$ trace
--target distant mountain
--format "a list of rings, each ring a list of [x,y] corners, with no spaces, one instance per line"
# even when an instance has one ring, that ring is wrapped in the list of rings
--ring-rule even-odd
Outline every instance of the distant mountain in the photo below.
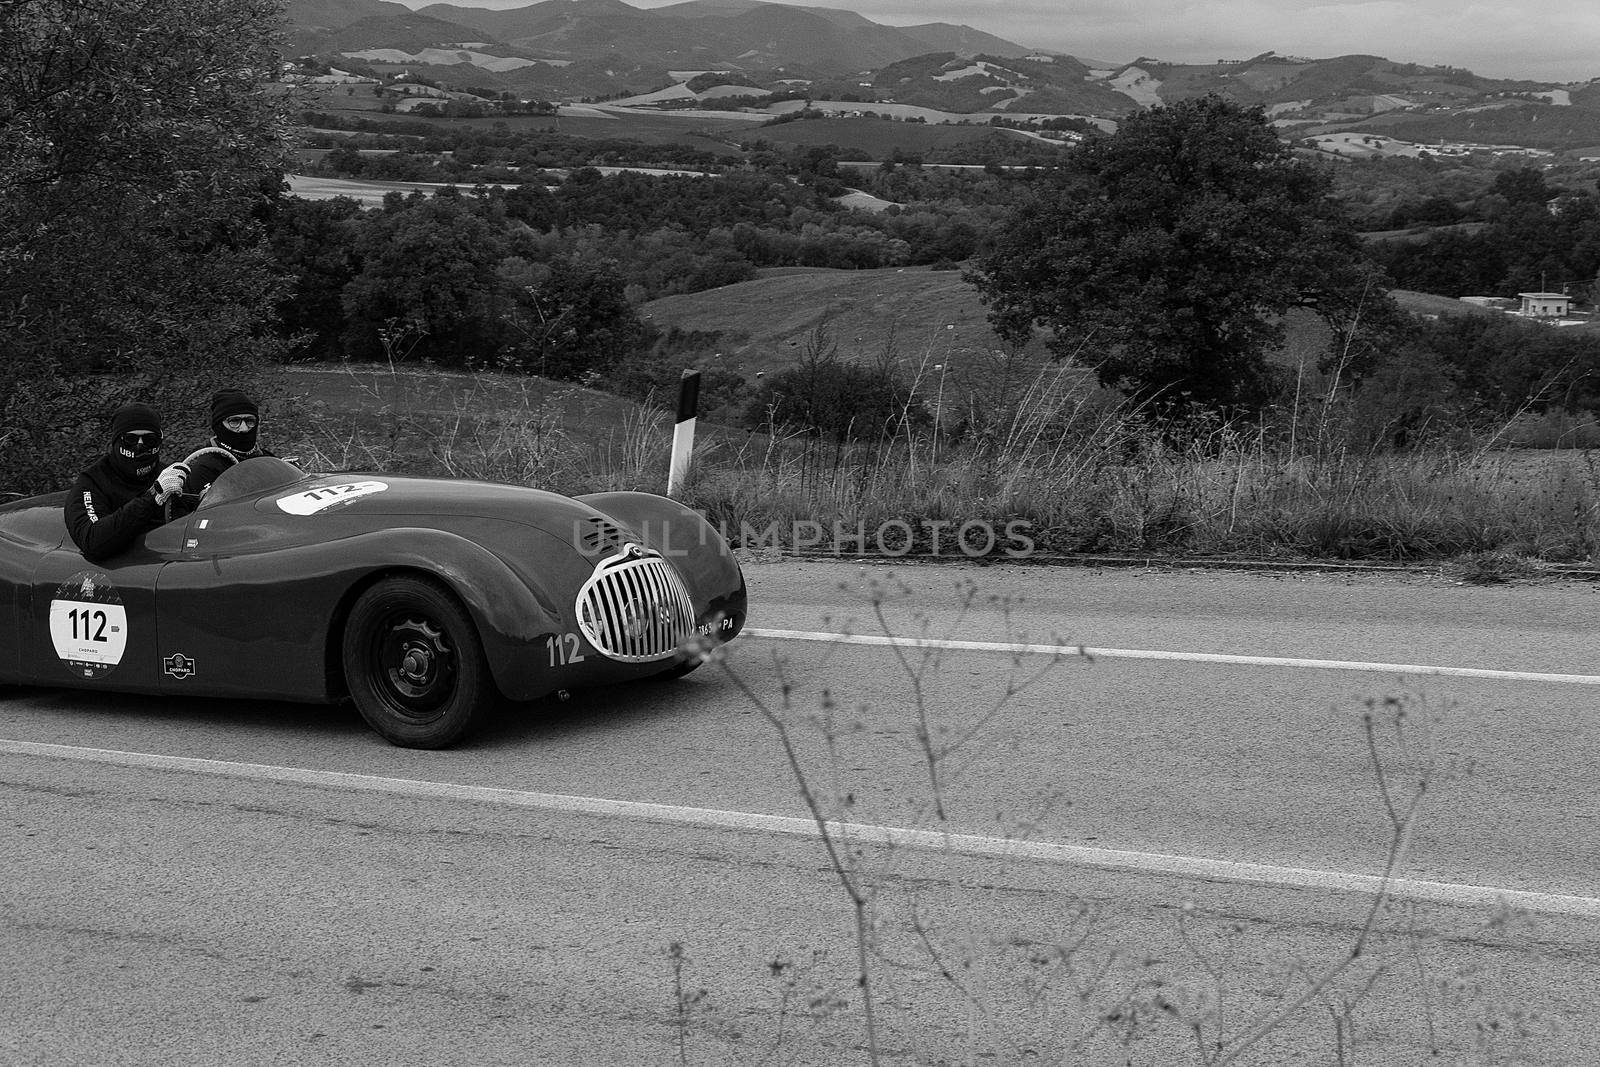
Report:
[[[380,15],[368,16],[348,25],[328,30],[323,37],[321,51],[344,53],[374,49],[392,49],[413,52],[428,48],[473,43],[481,34],[470,26],[408,10],[404,15]]]
[[[499,43],[538,58],[567,62],[615,57],[628,66],[665,69],[718,68],[795,72],[801,76],[839,76],[868,70],[930,51],[942,50],[1022,56],[1027,48],[969,27],[937,23],[905,28],[883,26],[850,11],[740,0],[698,0],[644,11],[617,0],[547,0],[518,8],[495,10],[448,4],[431,4],[416,12],[381,0],[290,0],[287,9],[292,49],[299,54],[325,54],[381,48],[459,45],[461,27],[475,43]],[[422,18],[441,22],[440,39],[425,43],[417,37],[429,25]],[[352,33],[371,35],[368,43],[352,43]]]
[[[1005,40],[964,25],[944,23],[930,23],[898,28],[901,33],[915,39],[925,45],[928,52],[952,52],[962,55],[993,54],[1011,57],[1027,55],[1030,50],[1015,45]]]
[[[370,17],[403,17],[411,13],[404,5],[383,0],[292,0],[287,6],[286,17],[288,31],[286,44],[292,55],[311,54],[327,51],[328,33]]]
[[[946,51],[918,56],[887,65],[874,73],[872,83],[877,91],[899,103],[965,113],[1006,112],[1091,115],[1116,118],[1137,108],[1138,102],[1070,56],[1039,56],[1016,58],[981,53],[970,57]]]
[[[1039,52],[962,25],[884,26],[847,10],[748,0],[693,0],[648,10],[617,0],[548,0],[503,10],[437,3],[415,11],[385,0],[289,0],[287,12],[291,53],[362,65],[381,75],[411,70],[442,83],[498,88],[553,100],[641,95],[681,104],[695,94],[663,89],[700,71],[736,72],[751,83],[778,91],[811,82],[820,99],[912,106],[965,115],[1045,114],[1113,120],[1136,109],[1214,92],[1267,109],[1284,133],[1330,147],[1339,131],[1399,140],[1517,145],[1555,150],[1600,146],[1600,78],[1579,86],[1480,77],[1465,69],[1393,61],[1373,54],[1310,59],[1267,52],[1247,60],[1187,65],[1144,57],[1116,65]]]

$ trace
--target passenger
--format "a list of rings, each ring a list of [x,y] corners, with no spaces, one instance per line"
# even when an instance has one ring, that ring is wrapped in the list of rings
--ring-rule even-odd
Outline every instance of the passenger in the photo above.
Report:
[[[111,446],[105,455],[80,474],[67,497],[64,508],[68,532],[86,559],[98,563],[127,549],[143,534],[164,522],[163,504],[181,489],[187,470],[179,464],[158,472],[162,439],[159,414],[143,403],[127,403],[115,410],[110,423]]]
[[[274,455],[259,445],[260,419],[258,406],[244,392],[234,389],[224,389],[216,392],[211,399],[211,425],[213,432],[210,444],[226,455],[215,452],[194,457],[189,475],[184,485],[184,493],[201,494],[226,470],[245,459]]]

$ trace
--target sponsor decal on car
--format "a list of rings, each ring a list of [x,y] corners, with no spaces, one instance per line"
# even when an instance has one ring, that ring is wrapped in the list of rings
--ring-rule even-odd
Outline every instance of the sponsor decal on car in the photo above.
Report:
[[[58,658],[69,671],[82,678],[98,678],[115,669],[120,663],[126,650],[128,629],[126,612],[119,593],[104,573],[86,571],[76,573],[58,586],[51,601],[48,623],[52,643]]]
[[[291,515],[308,516],[349,503],[359,498],[386,491],[390,487],[385,482],[372,480],[328,485],[278,498],[277,505],[283,511]]]
[[[164,672],[178,680],[186,679],[193,676],[196,672],[195,661],[180,652],[176,652],[163,659]]]

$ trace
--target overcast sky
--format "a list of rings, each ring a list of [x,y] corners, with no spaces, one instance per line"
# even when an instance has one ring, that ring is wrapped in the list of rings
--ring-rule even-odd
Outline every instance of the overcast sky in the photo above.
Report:
[[[1462,66],[1484,76],[1582,82],[1600,76],[1600,0],[1273,0],[811,0],[793,5],[845,8],[889,26],[937,22],[965,24],[1022,45],[1118,63],[1144,55],[1178,62],[1247,58],[1265,51],[1322,58],[1352,53],[1376,54],[1396,61]],[[460,5],[500,9],[528,6],[533,0],[453,0]],[[624,0],[638,8],[660,7],[679,0]],[[415,9],[434,0],[402,0]]]

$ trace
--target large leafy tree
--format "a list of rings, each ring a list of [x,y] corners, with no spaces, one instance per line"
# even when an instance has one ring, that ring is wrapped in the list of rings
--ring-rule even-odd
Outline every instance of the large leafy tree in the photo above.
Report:
[[[275,208],[269,226],[269,243],[275,261],[291,279],[279,309],[281,329],[304,338],[302,353],[313,358],[343,358],[342,335],[346,325],[342,293],[360,268],[356,251],[363,209],[355,199],[340,197],[327,200],[305,200],[286,196]]]
[[[646,331],[633,306],[626,299],[624,282],[614,261],[595,257],[561,254],[544,264],[505,264],[504,276],[515,289],[515,309],[509,320],[515,338],[503,356],[504,364],[551,378],[577,380],[592,372],[605,373],[626,357],[636,354],[644,343]]]
[[[480,213],[469,199],[453,193],[428,199],[416,194],[406,198],[391,193],[383,212],[362,222],[353,249],[361,268],[342,290],[346,322],[344,349],[352,358],[430,360],[447,366],[484,365],[494,362],[502,340],[501,320],[510,301],[497,276],[498,265],[508,255],[509,237],[503,219]]]
[[[1042,326],[1055,353],[1094,365],[1102,381],[1163,406],[1187,403],[1240,411],[1257,409],[1273,396],[1276,376],[1267,354],[1284,339],[1281,317],[1290,307],[1312,308],[1335,329],[1329,356],[1356,370],[1373,355],[1362,326],[1391,321],[1387,303],[1332,192],[1328,173],[1295,157],[1274,133],[1262,112],[1212,95],[1135,113],[1114,134],[1091,137],[1068,156],[1052,178],[998,227],[972,275],[1001,337],[1020,344]]]
[[[279,343],[263,325],[269,318],[277,284],[261,245],[258,216],[281,187],[285,97],[263,91],[279,65],[273,42],[279,19],[277,0],[7,0],[0,4],[0,407],[0,429],[15,460],[9,470],[24,489],[56,482],[101,446],[96,419],[131,393],[161,404],[180,431],[205,392],[222,384],[246,384],[251,369],[277,354]]]

